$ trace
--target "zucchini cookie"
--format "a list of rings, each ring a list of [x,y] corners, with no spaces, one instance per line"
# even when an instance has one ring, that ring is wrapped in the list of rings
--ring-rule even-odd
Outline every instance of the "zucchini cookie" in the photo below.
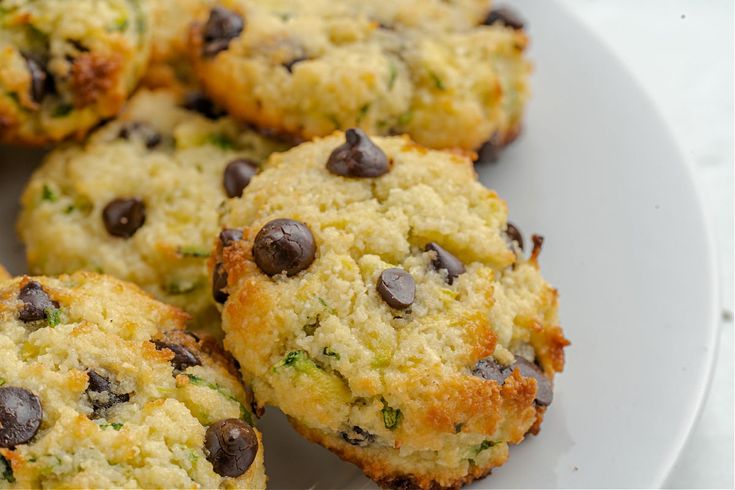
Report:
[[[557,319],[557,293],[541,276],[537,261],[542,239],[536,235],[532,254],[526,258],[518,230],[506,223],[506,204],[477,181],[470,158],[453,153],[429,150],[404,137],[370,137],[356,128],[273,155],[240,199],[228,201],[219,242],[211,261],[218,300],[223,302],[224,345],[240,363],[245,379],[252,383],[256,404],[279,406],[301,433],[360,466],[369,477],[387,487],[430,489],[457,487],[485,475],[508,458],[508,445],[520,443],[528,432],[537,433],[545,410],[552,400],[553,376],[563,368],[565,339]]]
[[[148,62],[150,47],[150,32],[147,0],[79,0],[72,3],[65,0],[4,0],[0,9],[0,143],[43,145],[56,142],[71,136],[79,138],[102,120],[113,116],[119,111],[139,80]]]
[[[345,1],[315,0],[311,1],[225,0],[192,28],[190,47],[195,70],[206,92],[234,116],[264,128],[306,139],[327,135],[338,129],[358,127],[371,134],[409,134],[415,141],[433,148],[459,148],[476,151],[487,142],[500,148],[518,134],[527,95],[530,66],[523,53],[528,41],[521,22],[503,10],[488,11],[488,1],[445,2],[437,0]]]
[[[254,427],[248,399],[229,360],[210,343],[182,330],[188,315],[177,309],[158,302],[134,285],[89,272],[56,278],[22,277],[0,283],[0,471],[0,488],[266,488],[261,437]]]
[[[120,117],[95,132],[84,145],[68,145],[52,152],[32,177],[21,199],[22,208],[17,229],[25,245],[30,270],[35,274],[53,275],[83,270],[102,272],[136,283],[160,299],[184,309],[194,316],[197,328],[220,323],[208,283],[207,260],[212,240],[218,233],[219,206],[229,197],[238,195],[256,172],[260,161],[280,146],[276,141],[267,139],[225,117],[218,117],[207,104],[193,105],[200,113],[180,107],[177,98],[169,92],[141,90],[136,94]]]

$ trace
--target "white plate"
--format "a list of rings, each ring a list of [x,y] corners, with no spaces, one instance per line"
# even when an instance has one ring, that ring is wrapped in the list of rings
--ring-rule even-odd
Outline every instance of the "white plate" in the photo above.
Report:
[[[659,487],[684,443],[704,395],[713,353],[717,306],[713,256],[700,205],[689,172],[668,132],[644,95],[617,60],[558,5],[545,1],[516,1],[530,27],[535,65],[534,92],[523,137],[503,155],[500,164],[479,166],[480,177],[509,201],[511,218],[527,235],[536,231],[547,237],[541,261],[546,277],[560,289],[562,322],[573,344],[567,351],[567,370],[557,378],[555,400],[546,416],[542,433],[513,448],[509,462],[472,488],[533,487]],[[266,460],[272,488],[360,488],[372,486],[352,466],[296,436],[279,413],[270,409],[262,424],[266,437]],[[31,165],[12,162],[37,159],[37,154],[0,148],[0,260],[16,273],[23,272],[22,252],[12,233],[16,200]]]

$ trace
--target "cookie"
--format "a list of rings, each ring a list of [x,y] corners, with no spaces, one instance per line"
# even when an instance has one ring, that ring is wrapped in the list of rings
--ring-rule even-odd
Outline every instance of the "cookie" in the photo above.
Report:
[[[273,155],[242,196],[229,202],[222,220],[224,231],[211,261],[215,287],[223,304],[224,345],[241,364],[245,379],[252,383],[257,406],[274,405],[283,411],[301,433],[360,466],[367,475],[383,486],[402,488],[453,488],[481,477],[507,460],[509,444],[519,444],[528,432],[538,433],[544,412],[552,400],[554,375],[563,369],[565,340],[557,318],[557,292],[541,277],[538,262],[542,239],[535,235],[532,254],[522,252],[520,233],[507,222],[506,203],[477,181],[470,158],[454,153],[431,150],[413,143],[408,137],[369,137],[361,130],[349,130]]]
[[[20,277],[0,284],[0,488],[266,488],[261,437],[254,427],[248,398],[229,359],[211,343],[182,330],[188,315],[177,309],[158,302],[131,284],[89,272],[56,278]]]
[[[5,268],[1,265],[0,266],[0,281],[8,279],[11,277],[10,275]]]
[[[327,0],[270,2],[265,0],[226,0],[193,26],[190,49],[195,71],[208,94],[236,117],[255,125],[306,139],[328,135],[336,129],[359,127],[371,134],[408,134],[416,141],[432,148],[457,148],[476,151],[486,144],[498,149],[518,135],[528,90],[529,63],[523,55],[528,41],[521,24],[488,10],[488,1],[453,2],[404,0],[331,2]]]
[[[68,145],[52,152],[31,178],[21,199],[22,207],[18,223],[19,234],[25,243],[29,268],[33,274],[53,275],[83,270],[102,272],[136,283],[160,299],[184,309],[194,316],[197,328],[219,323],[208,281],[207,262],[212,240],[218,234],[218,208],[227,198],[240,192],[263,159],[281,144],[252,132],[221,116],[205,98],[180,100],[166,91],[139,91],[121,116],[94,133],[84,145]]]
[[[57,142],[68,137],[80,138],[101,121],[116,114],[136,85],[147,63],[150,49],[150,27],[147,1],[131,0],[77,0],[72,5],[66,0],[6,0],[0,10],[0,142],[38,146]]]

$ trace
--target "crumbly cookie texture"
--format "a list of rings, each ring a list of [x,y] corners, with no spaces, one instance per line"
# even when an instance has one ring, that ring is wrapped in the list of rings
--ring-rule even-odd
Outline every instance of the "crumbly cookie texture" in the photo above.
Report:
[[[490,13],[489,1],[458,2],[398,0],[372,2],[315,0],[311,1],[225,0],[193,26],[190,48],[196,74],[210,96],[239,119],[306,139],[330,134],[333,130],[359,127],[372,134],[409,134],[415,141],[433,148],[459,148],[476,151],[486,143],[498,148],[512,140],[519,131],[528,90],[529,63],[523,55],[528,40],[520,22]]]
[[[39,146],[58,142],[69,137],[81,138],[102,120],[113,116],[119,111],[139,80],[148,62],[150,48],[149,3],[145,0],[79,0],[72,4],[64,0],[4,0],[0,9],[0,143],[7,143]]]
[[[228,358],[211,343],[182,330],[188,316],[178,309],[158,302],[134,285],[90,272],[58,277],[20,277],[0,283],[0,469],[0,488],[265,488],[266,481],[260,435],[252,426],[249,398]],[[242,428],[250,443],[233,452],[250,466],[240,466],[238,476],[222,476],[223,463],[229,461],[209,439],[223,420]]]
[[[182,308],[193,315],[198,328],[219,324],[219,316],[212,300],[206,264],[212,239],[218,232],[218,208],[228,198],[223,175],[229,163],[234,161],[249,162],[256,169],[259,162],[283,145],[240,126],[228,118],[204,110],[209,117],[180,107],[181,101],[168,91],[142,91],[137,93],[121,116],[93,134],[84,145],[68,145],[52,152],[30,180],[22,197],[22,209],[18,223],[18,231],[25,245],[31,273],[52,275],[80,270],[103,272],[138,284],[158,298]]]
[[[564,337],[557,318],[557,292],[541,276],[537,260],[542,240],[535,236],[533,253],[527,258],[519,248],[520,234],[506,226],[506,203],[477,181],[470,158],[458,154],[429,150],[404,137],[368,138],[363,132],[349,130],[273,155],[242,197],[229,202],[222,222],[226,232],[211,260],[216,282],[223,286],[225,346],[240,363],[259,406],[275,405],[288,415],[301,433],[360,466],[367,475],[382,485],[403,488],[452,488],[482,477],[508,458],[508,445],[520,443],[528,432],[536,433],[552,396],[552,379],[564,366]]]

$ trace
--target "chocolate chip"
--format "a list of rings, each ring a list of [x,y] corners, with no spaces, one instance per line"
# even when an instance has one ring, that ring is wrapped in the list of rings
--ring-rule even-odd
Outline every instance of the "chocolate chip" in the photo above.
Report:
[[[170,362],[176,370],[183,371],[189,367],[201,365],[200,359],[186,347],[180,345],[159,340],[154,340],[153,342],[157,350],[161,350],[166,349],[171,351],[174,355]]]
[[[490,358],[481,359],[472,371],[472,374],[486,380],[496,381],[499,385],[503,384],[506,378],[510,375],[512,371],[509,367],[499,364],[494,358],[490,357]]]
[[[553,386],[551,382],[537,365],[520,356],[516,356],[515,362],[509,366],[504,366],[500,364],[491,357],[479,360],[472,372],[472,374],[481,378],[494,381],[499,385],[503,385],[507,377],[517,368],[523,377],[533,377],[537,382],[537,391],[535,401],[538,405],[545,406],[550,404],[553,399]]]
[[[195,91],[187,94],[184,101],[183,106],[185,109],[196,112],[211,120],[215,120],[219,119],[225,115],[225,111],[215,105],[213,101],[200,92]]]
[[[214,268],[213,275],[213,281],[212,288],[214,300],[218,303],[223,304],[227,301],[229,294],[223,290],[227,289],[228,275],[222,263],[217,263]]]
[[[508,241],[512,244],[513,242],[517,243],[518,247],[522,250],[524,249],[524,243],[522,234],[518,228],[514,225],[508,221],[506,228],[505,234]]]
[[[32,100],[38,104],[40,104],[47,94],[53,92],[53,79],[47,72],[41,63],[29,55],[23,54],[28,70],[31,82],[30,93]]]
[[[435,253],[435,257],[432,261],[432,265],[436,271],[443,270],[447,270],[447,281],[449,285],[453,284],[454,279],[465,272],[465,266],[458,258],[434,242],[430,242],[426,247],[425,251],[431,251]]]
[[[481,146],[477,151],[477,156],[476,163],[494,163],[498,161],[501,153],[505,146],[500,139],[498,133],[496,132],[484,143]]]
[[[92,370],[87,370],[88,380],[88,386],[86,392],[88,398],[93,408],[93,419],[102,416],[103,412],[116,404],[129,402],[130,394],[118,394],[114,392],[111,382],[107,378]]]
[[[243,236],[243,233],[241,229],[225,229],[220,232],[219,239],[220,243],[222,247],[227,247],[231,245],[235,242],[242,240]]]
[[[141,140],[145,145],[147,149],[152,149],[160,145],[162,141],[162,137],[159,131],[150,124],[141,122],[131,122],[124,125],[120,130],[119,137],[128,140],[135,138]]]
[[[289,219],[277,219],[267,223],[256,236],[253,247],[253,256],[256,263],[261,270],[271,276],[285,272],[288,276],[292,276],[308,268],[315,259],[316,247],[314,237],[306,224]]]
[[[290,73],[294,72],[293,71],[293,66],[301,62],[306,61],[310,58],[300,56],[282,64],[287,70]]]
[[[520,30],[524,28],[524,22],[515,11],[505,6],[504,7],[500,7],[490,11],[483,23],[483,24],[488,26],[499,23],[515,30]]]
[[[125,199],[119,198],[110,202],[103,210],[103,219],[105,227],[108,233],[113,236],[125,238],[131,238],[144,223],[146,218],[146,212],[144,203],[140,199],[134,198]]]
[[[346,142],[338,147],[330,154],[327,164],[327,169],[332,173],[339,176],[365,178],[382,176],[389,171],[389,161],[383,150],[373,143],[371,139],[360,129],[347,129],[345,134]]]
[[[241,16],[234,11],[219,6],[215,6],[211,11],[208,19],[204,27],[203,36],[203,55],[206,57],[212,57],[228,48],[231,41],[239,36],[244,28],[244,22]]]
[[[414,279],[410,274],[402,269],[396,268],[390,268],[383,271],[378,279],[377,290],[384,301],[393,308],[400,309],[408,308],[415,301],[416,285]]]
[[[223,184],[228,197],[233,198],[241,196],[245,188],[250,182],[253,177],[257,174],[258,168],[258,163],[245,158],[242,158],[231,161],[226,167],[224,173]]]
[[[13,448],[18,445],[27,443],[35,436],[41,424],[43,413],[39,398],[31,392],[23,388],[7,386],[0,388],[0,448]]]
[[[367,446],[375,441],[375,435],[372,434],[358,426],[353,426],[351,430],[346,432],[341,432],[340,434],[343,440],[352,445],[356,446],[363,447]]]
[[[535,401],[538,405],[545,406],[549,405],[553,400],[553,389],[552,382],[545,375],[539,366],[531,362],[520,356],[516,356],[516,361],[512,366],[513,370],[517,368],[522,376],[535,378],[537,382],[537,388]]]
[[[21,288],[18,297],[24,304],[19,314],[19,319],[26,323],[43,320],[47,318],[49,311],[58,308],[59,304],[51,299],[38,282],[31,281]]]
[[[221,476],[235,478],[245,473],[254,461],[258,451],[258,441],[256,433],[252,427],[240,419],[231,418],[214,423],[206,431],[204,443],[204,449],[207,459],[212,463],[214,471]]]

